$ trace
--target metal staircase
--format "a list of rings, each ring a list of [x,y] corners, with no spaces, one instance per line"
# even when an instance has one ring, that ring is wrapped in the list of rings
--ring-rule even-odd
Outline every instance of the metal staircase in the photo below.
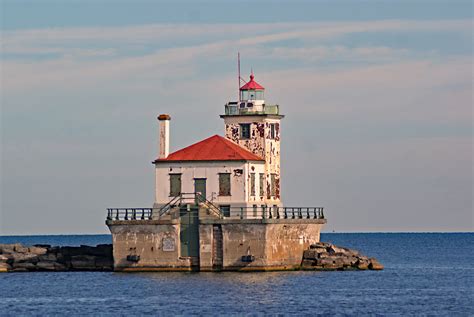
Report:
[[[173,197],[169,202],[161,207],[156,211],[160,218],[168,213],[174,208],[180,206],[189,205],[187,204],[203,206],[211,212],[216,216],[221,219],[224,217],[220,209],[200,193],[182,193],[177,196]]]

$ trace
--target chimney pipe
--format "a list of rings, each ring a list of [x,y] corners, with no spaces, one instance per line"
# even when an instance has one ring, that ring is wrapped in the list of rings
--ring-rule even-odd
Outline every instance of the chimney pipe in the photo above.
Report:
[[[165,114],[161,114],[157,118],[159,122],[159,154],[158,158],[160,159],[164,159],[168,157],[169,153],[169,127],[171,118],[169,115]]]

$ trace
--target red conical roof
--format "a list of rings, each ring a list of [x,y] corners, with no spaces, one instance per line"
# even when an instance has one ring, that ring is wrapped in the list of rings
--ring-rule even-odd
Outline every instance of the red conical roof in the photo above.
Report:
[[[250,76],[250,81],[248,82],[239,89],[242,90],[264,90],[265,88],[259,84],[255,81],[254,82],[254,77],[253,72]]]
[[[263,161],[263,159],[235,143],[225,138],[218,135],[213,136],[194,144],[172,153],[167,158],[154,160],[156,162],[183,161]]]

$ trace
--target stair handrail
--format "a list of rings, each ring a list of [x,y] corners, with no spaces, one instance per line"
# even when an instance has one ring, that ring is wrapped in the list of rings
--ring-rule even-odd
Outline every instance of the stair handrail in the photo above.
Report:
[[[182,206],[187,200],[191,199],[197,204],[203,204],[207,209],[211,211],[222,220],[223,215],[219,207],[215,205],[205,197],[205,196],[198,192],[192,193],[181,193],[173,198],[166,204],[158,209],[158,213],[160,217],[167,213],[174,205]]]
[[[200,193],[198,193],[196,192],[195,194],[197,198],[198,198],[200,203],[204,204],[208,209],[208,210],[213,211],[215,215],[219,217],[221,220],[223,217],[223,215],[220,209],[220,208],[215,205],[204,196]]]
[[[172,206],[178,202],[178,199],[180,202],[182,198],[182,194],[179,194],[171,199],[168,203],[161,207],[158,211],[158,213],[160,217],[164,215],[167,211],[171,209]]]

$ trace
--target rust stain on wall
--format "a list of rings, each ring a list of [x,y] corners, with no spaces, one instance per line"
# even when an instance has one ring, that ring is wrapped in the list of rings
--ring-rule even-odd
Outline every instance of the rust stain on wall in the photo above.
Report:
[[[239,122],[226,122],[225,129],[225,134],[227,138],[247,149],[251,152],[265,159],[265,182],[264,187],[265,191],[264,196],[269,204],[279,204],[280,198],[280,126],[278,120],[266,118],[262,118],[261,121],[246,121],[244,116],[237,121]],[[243,123],[250,124],[250,138],[246,139],[240,139],[240,124],[245,124]],[[276,178],[274,192],[274,197],[271,192],[270,176],[271,174],[275,174]],[[275,132],[272,139],[271,127],[274,123]]]

